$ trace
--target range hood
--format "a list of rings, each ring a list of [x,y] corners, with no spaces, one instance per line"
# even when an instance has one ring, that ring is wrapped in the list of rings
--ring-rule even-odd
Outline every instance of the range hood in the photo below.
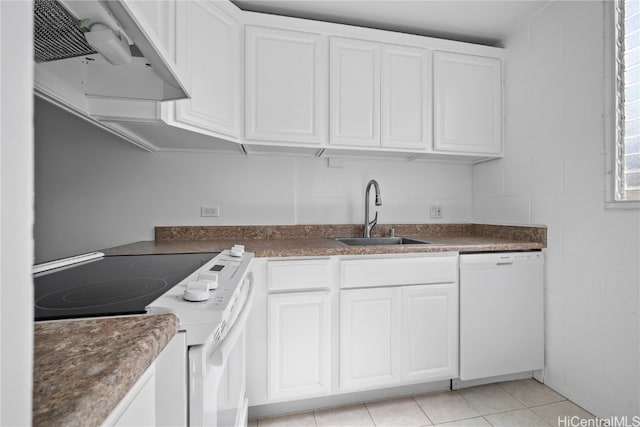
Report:
[[[34,0],[34,60],[36,64],[36,75],[40,73],[49,74],[88,97],[161,101],[187,98],[189,93],[170,54],[161,43],[157,34],[135,2],[112,0]]]

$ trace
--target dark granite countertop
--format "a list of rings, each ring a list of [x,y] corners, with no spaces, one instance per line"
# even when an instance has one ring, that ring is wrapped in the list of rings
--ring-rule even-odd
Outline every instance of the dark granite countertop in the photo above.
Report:
[[[163,314],[41,322],[34,323],[33,426],[98,426],[102,423],[161,352],[167,344],[177,333],[179,324],[177,317],[171,314]]]
[[[307,225],[285,226],[224,226],[156,227],[156,241],[143,241],[104,250],[107,255],[124,255],[166,253],[217,252],[229,248],[235,244],[244,244],[246,250],[254,253],[258,257],[283,257],[349,255],[456,251],[461,253],[476,252],[538,250],[546,248],[546,227],[532,226],[509,226],[474,224],[422,224],[414,225],[401,224],[397,225],[377,225],[374,236],[388,236],[392,227],[398,236],[429,242],[423,245],[368,246],[348,246],[335,240],[338,237],[357,237],[362,235],[362,225]]]

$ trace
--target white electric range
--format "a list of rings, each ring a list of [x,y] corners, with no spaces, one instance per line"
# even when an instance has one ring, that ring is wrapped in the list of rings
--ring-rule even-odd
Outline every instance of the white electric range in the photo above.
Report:
[[[112,256],[96,253],[40,265],[34,267],[36,321],[85,317],[172,313],[178,317],[181,331],[186,334],[188,366],[182,368],[188,372],[188,421],[190,426],[234,426],[247,425],[248,403],[245,396],[245,326],[252,304],[252,278],[249,272],[253,254],[244,252],[244,246],[236,246],[220,253],[194,254],[161,254]]]

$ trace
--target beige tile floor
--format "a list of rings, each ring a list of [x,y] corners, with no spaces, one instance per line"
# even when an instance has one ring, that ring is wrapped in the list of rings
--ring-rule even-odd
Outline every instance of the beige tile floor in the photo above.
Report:
[[[583,419],[594,419],[592,415],[547,387],[532,379],[528,379],[481,386],[454,391],[440,392],[343,407],[250,421],[249,427],[346,427],[375,426],[402,427],[444,426],[457,427],[492,426],[497,427],[558,426],[559,417],[570,417],[577,416]]]

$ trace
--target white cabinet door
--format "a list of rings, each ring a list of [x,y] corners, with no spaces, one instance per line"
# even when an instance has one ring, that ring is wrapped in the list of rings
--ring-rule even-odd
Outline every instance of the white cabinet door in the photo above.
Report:
[[[399,288],[373,288],[371,289],[347,290],[340,292],[340,386],[342,390],[358,389],[393,383],[399,377],[398,356],[400,340],[398,334],[400,317],[399,312]]]
[[[327,123],[327,75],[328,71],[326,37],[317,34],[260,27],[246,26],[246,77],[245,138],[256,140],[283,141],[303,143],[326,143]]]
[[[176,0],[151,1],[145,0],[135,0],[127,2],[134,4],[138,9],[141,15],[148,21],[150,29],[162,44],[168,53],[175,59],[175,32]]]
[[[268,377],[269,399],[295,398],[322,395],[330,392],[330,356],[330,331],[331,325],[330,314],[329,292],[299,292],[268,295]]]
[[[403,342],[401,346],[402,352],[403,379],[408,381],[421,380],[432,380],[454,378],[458,375],[458,296],[456,283],[446,284],[402,287],[402,330]]]
[[[502,119],[501,64],[500,59],[446,52],[434,52],[434,105],[435,129],[434,150],[438,151],[477,154],[500,154],[502,149],[501,138]]]
[[[217,6],[216,2],[202,1],[178,1],[176,9],[176,63],[187,79],[191,89],[191,99],[177,101],[169,107],[166,113],[170,124],[215,136],[239,137],[240,100],[241,96],[240,80],[241,24]]]
[[[352,39],[332,37],[330,47],[330,101],[331,121],[330,144],[361,146],[380,146],[380,45],[376,43]]]
[[[382,83],[381,106],[382,121],[381,126],[382,135],[381,142],[382,147],[417,149],[427,149],[431,141],[431,80],[430,53],[427,49],[395,45],[382,45]]]

